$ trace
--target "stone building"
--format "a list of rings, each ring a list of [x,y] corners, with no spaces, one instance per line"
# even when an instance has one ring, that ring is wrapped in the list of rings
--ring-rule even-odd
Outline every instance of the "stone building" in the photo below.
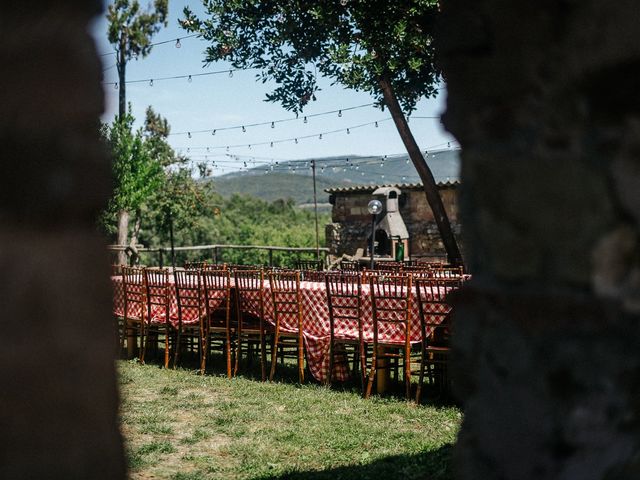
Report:
[[[409,236],[404,249],[404,258],[418,258],[445,259],[446,255],[432,211],[428,204],[421,184],[394,184],[392,185],[367,185],[340,187],[324,190],[329,193],[332,206],[332,223],[327,225],[325,230],[327,246],[332,256],[355,255],[360,248],[364,255],[368,255],[368,246],[371,233],[371,217],[366,206],[373,197],[379,198],[383,187],[391,187],[398,192],[398,209]],[[459,181],[455,179],[438,183],[440,194],[456,237],[460,243],[461,226],[458,217],[458,199]],[[376,246],[376,255],[387,256],[395,259],[395,249],[394,232],[389,232],[389,246]],[[376,221],[376,232],[383,225],[385,211]],[[380,240],[376,234],[376,241]]]

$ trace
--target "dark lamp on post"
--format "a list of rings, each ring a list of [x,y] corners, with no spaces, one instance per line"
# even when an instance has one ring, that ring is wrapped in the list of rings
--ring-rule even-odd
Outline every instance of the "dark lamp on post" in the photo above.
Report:
[[[375,226],[376,216],[382,212],[382,204],[378,199],[373,199],[368,203],[367,208],[368,211],[372,216],[371,242],[370,247],[370,267],[372,271],[374,268],[374,256]]]

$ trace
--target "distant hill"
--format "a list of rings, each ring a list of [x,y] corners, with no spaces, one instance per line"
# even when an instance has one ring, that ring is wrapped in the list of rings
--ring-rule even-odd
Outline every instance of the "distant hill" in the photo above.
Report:
[[[302,159],[259,166],[242,172],[236,172],[211,178],[215,188],[221,195],[228,197],[235,193],[248,194],[265,200],[272,201],[281,198],[291,198],[298,204],[313,203],[313,186],[310,159]],[[315,159],[317,167],[316,172],[317,195],[319,204],[328,202],[328,195],[323,191],[328,188],[347,185],[354,185],[420,183],[419,177],[407,155],[393,155],[385,158],[381,156],[344,156]],[[437,182],[455,181],[459,179],[459,149],[429,152],[427,160]]]

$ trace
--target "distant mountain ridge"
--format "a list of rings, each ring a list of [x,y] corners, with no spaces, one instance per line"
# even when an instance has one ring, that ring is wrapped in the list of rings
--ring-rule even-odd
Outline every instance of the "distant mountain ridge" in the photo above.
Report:
[[[420,179],[409,157],[405,154],[389,156],[342,156],[279,162],[261,165],[242,172],[236,172],[210,178],[217,192],[226,197],[236,193],[250,195],[268,201],[291,198],[298,204],[313,203],[313,189],[312,172],[310,166],[312,161],[316,161],[316,178],[317,198],[319,203],[328,203],[328,195],[324,190],[328,188],[343,186],[382,184],[420,183]],[[442,150],[428,153],[427,161],[437,182],[459,181],[459,150]]]

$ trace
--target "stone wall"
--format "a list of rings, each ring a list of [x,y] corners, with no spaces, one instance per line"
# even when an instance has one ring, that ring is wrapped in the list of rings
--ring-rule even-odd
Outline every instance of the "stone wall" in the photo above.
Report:
[[[462,146],[461,220],[464,225],[467,258],[475,277],[460,295],[454,338],[454,384],[466,411],[456,450],[457,478],[462,480],[627,479],[640,478],[640,200],[640,105],[637,86],[640,82],[640,10],[637,2],[596,0],[543,2],[516,0],[441,1],[442,21],[437,41],[448,89],[447,110],[443,121]]]
[[[118,401],[114,365],[115,349],[108,262],[104,240],[96,234],[96,213],[104,206],[110,190],[110,164],[98,141],[98,121],[103,108],[101,66],[88,30],[90,20],[101,11],[101,1],[28,1],[0,3],[0,62],[3,72],[0,93],[0,261],[3,278],[0,287],[2,346],[0,353],[0,479],[125,479],[125,462],[117,418]]]
[[[371,226],[371,217],[367,210],[367,206],[374,188],[353,191],[335,192],[332,213],[332,224],[327,225],[325,232],[327,245],[330,250],[330,254],[336,256],[353,255],[359,247],[367,251],[366,240],[370,234]],[[401,191],[405,198],[401,203],[400,212],[410,235],[409,242],[409,250],[412,257],[446,258],[446,253],[430,207],[427,202],[426,197],[421,187],[412,187],[404,188],[400,187]],[[440,192],[444,205],[459,243],[462,249],[462,229],[458,217],[458,185],[441,187]]]

